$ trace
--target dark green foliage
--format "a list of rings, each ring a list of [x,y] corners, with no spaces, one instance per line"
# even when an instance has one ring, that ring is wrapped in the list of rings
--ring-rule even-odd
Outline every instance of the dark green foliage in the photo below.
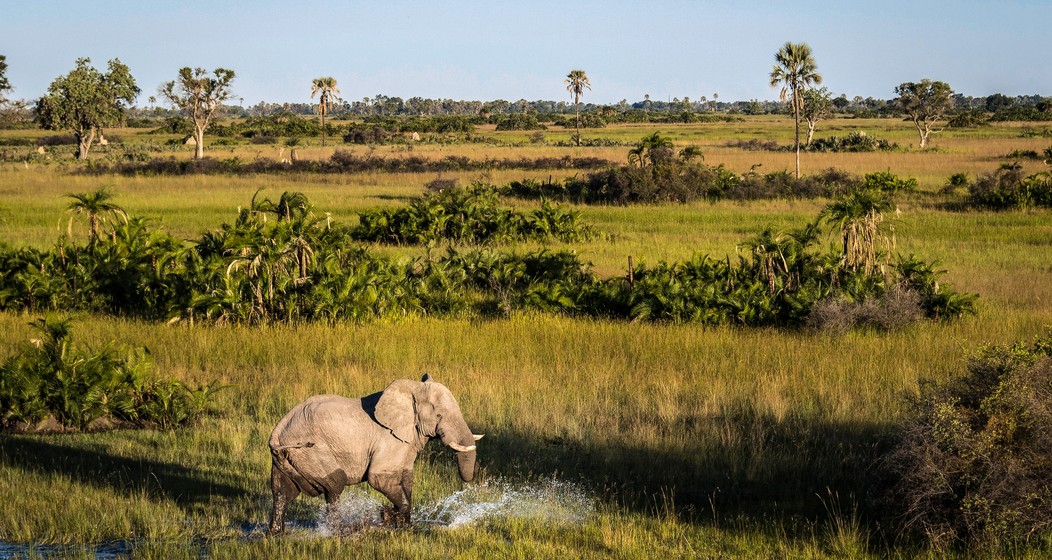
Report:
[[[39,319],[31,323],[40,333],[41,338],[25,348],[23,352],[6,360],[0,367],[0,429],[31,429],[50,416],[58,423],[60,429],[84,430],[98,427],[101,420],[108,425],[120,424],[167,429],[196,422],[206,410],[215,392],[223,387],[215,383],[192,387],[175,380],[156,379],[150,373],[152,366],[145,348],[129,351],[123,357],[110,345],[98,351],[78,348],[71,342],[71,320]]]
[[[369,117],[362,122],[349,125],[343,137],[345,142],[359,144],[381,144],[398,141],[405,142],[404,135],[412,133],[445,135],[452,134],[466,134],[474,132],[476,126],[484,121],[483,117],[456,115],[432,115],[428,116],[392,117]]]
[[[257,136],[286,137],[312,137],[321,135],[321,126],[316,119],[300,117],[292,114],[286,113],[282,114],[259,117],[252,117],[242,120],[235,120],[226,125],[211,123],[208,129],[208,133],[219,137],[238,137],[253,138]]]
[[[97,175],[115,173],[129,175],[244,174],[297,173],[347,173],[370,172],[405,173],[438,173],[452,171],[504,169],[593,169],[610,166],[610,160],[593,157],[552,157],[474,160],[463,156],[449,156],[435,160],[420,156],[411,156],[391,158],[373,155],[356,155],[350,152],[337,150],[329,160],[323,161],[301,159],[290,163],[284,163],[273,160],[259,159],[249,162],[235,158],[219,160],[210,158],[189,161],[172,158],[130,162],[109,163],[92,161],[90,166],[82,168],[82,172]]]
[[[982,110],[969,110],[959,112],[950,119],[947,125],[950,128],[972,128],[982,126],[989,126],[990,120]]]
[[[565,209],[545,201],[539,209],[526,214],[501,206],[496,188],[476,182],[467,188],[453,187],[434,192],[429,192],[402,208],[373,210],[360,213],[360,224],[353,234],[357,239],[398,244],[421,244],[433,241],[474,244],[528,239],[543,240],[553,239],[568,242],[596,237],[598,231],[582,223],[578,211]]]
[[[1052,172],[1042,172],[1024,177],[1021,166],[1008,163],[992,173],[978,177],[969,187],[969,202],[976,206],[998,210],[1035,207],[1052,207]]]
[[[510,114],[502,117],[497,123],[496,130],[500,131],[513,130],[546,130],[547,126],[541,124],[535,114]]]
[[[879,139],[861,132],[851,132],[848,136],[844,137],[833,136],[824,138],[816,138],[802,148],[807,151],[818,152],[859,152],[892,151],[899,149],[898,144],[890,142],[885,139]]]
[[[604,128],[607,124],[605,119],[596,113],[582,113],[580,116],[580,128]],[[556,119],[552,124],[565,128],[576,128],[576,119],[569,117]]]
[[[736,200],[831,197],[840,196],[855,190],[873,188],[890,193],[915,190],[917,184],[914,178],[900,178],[888,172],[873,173],[861,178],[833,169],[798,179],[785,170],[760,175],[752,171],[739,175],[721,165],[711,166],[696,161],[670,157],[657,164],[641,166],[630,165],[593,172],[584,177],[570,177],[561,183],[543,182],[528,179],[510,183],[502,190],[505,194],[521,198],[561,200],[582,204],[604,204],[623,205],[729,199]]]
[[[505,314],[522,309],[621,319],[758,326],[803,326],[824,301],[834,300],[878,308],[874,313],[894,314],[911,300],[922,315],[946,320],[972,311],[974,298],[938,284],[935,266],[911,257],[893,266],[859,266],[838,249],[822,249],[818,223],[790,233],[768,229],[741,244],[738,260],[698,256],[681,263],[638,264],[626,277],[599,278],[572,252],[499,253],[491,249],[449,250],[445,257],[433,256],[430,244],[426,256],[397,262],[356,244],[355,236],[405,243],[431,243],[439,239],[473,243],[526,237],[573,239],[593,232],[580,224],[579,213],[546,203],[527,215],[500,206],[493,188],[478,184],[468,188],[453,187],[430,193],[405,208],[363,214],[358,230],[318,217],[303,194],[286,191],[276,202],[258,195],[233,220],[187,244],[150,229],[142,218],[99,222],[99,232],[83,247],[62,239],[51,251],[0,247],[0,308],[32,311],[83,310],[161,320],[249,324],[303,321],[364,321],[422,315]],[[876,263],[888,262],[887,249],[880,246],[859,252]],[[848,326],[873,324],[886,329],[899,325],[878,318],[853,320]],[[889,299],[896,289],[910,293],[909,298]],[[857,193],[880,193],[875,187]]]
[[[937,280],[947,272],[943,270],[936,270],[937,262],[924,262],[911,254],[907,257],[900,257],[895,267],[903,286],[920,296],[922,309],[929,318],[940,319],[950,319],[959,317],[965,314],[975,314],[974,305],[977,298],[976,294],[964,294],[956,292],[941,284]]]
[[[916,406],[916,417],[905,425],[901,439],[889,462],[900,477],[897,495],[908,527],[922,532],[938,544],[961,542],[997,547],[1047,537],[1052,521],[1052,406],[1052,331],[1032,342],[982,348],[969,362],[966,374],[943,383],[923,385]]]

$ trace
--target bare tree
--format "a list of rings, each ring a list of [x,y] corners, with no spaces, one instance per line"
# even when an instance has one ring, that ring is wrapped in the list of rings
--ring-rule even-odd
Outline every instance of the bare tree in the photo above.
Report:
[[[203,136],[211,118],[224,102],[232,97],[230,85],[236,75],[233,70],[217,68],[210,77],[204,69],[184,67],[180,69],[178,79],[164,84],[159,88],[159,93],[177,107],[187,113],[194,126],[194,137],[196,144],[195,159],[203,159]]]

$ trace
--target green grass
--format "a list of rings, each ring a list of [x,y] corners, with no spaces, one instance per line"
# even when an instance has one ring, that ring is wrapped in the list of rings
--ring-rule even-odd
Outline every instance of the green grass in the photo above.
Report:
[[[0,436],[0,541],[82,543],[130,539],[141,558],[220,557],[252,558],[358,556],[393,557],[774,557],[801,558],[969,556],[969,551],[929,551],[918,541],[902,541],[869,498],[881,488],[869,473],[921,379],[943,379],[961,372],[968,353],[980,345],[1030,339],[1052,322],[1052,212],[950,212],[922,194],[901,201],[895,223],[897,250],[940,261],[956,290],[980,293],[979,314],[953,323],[924,323],[896,333],[856,332],[840,336],[803,332],[611,322],[529,314],[485,321],[420,319],[364,324],[274,326],[263,328],[168,325],[83,315],[74,324],[74,338],[94,347],[111,340],[151,349],[158,375],[196,383],[219,382],[236,386],[217,395],[215,411],[197,427],[171,432],[131,431],[53,436]],[[369,394],[396,378],[417,378],[426,371],[453,390],[472,429],[488,434],[480,443],[481,481],[536,481],[554,476],[586,486],[595,497],[595,512],[579,522],[550,523],[531,517],[494,517],[460,528],[372,529],[350,538],[321,538],[302,530],[282,539],[263,538],[256,529],[269,515],[269,430],[289,407],[312,393]],[[286,190],[304,191],[320,212],[351,223],[359,209],[403,203],[434,176],[369,175],[140,178],[72,175],[59,168],[0,165],[0,239],[13,245],[48,246],[67,228],[64,194],[111,186],[123,208],[158,220],[169,233],[190,238],[233,218],[259,188],[272,200]],[[628,207],[581,207],[584,217],[611,235],[610,239],[570,245],[604,275],[624,274],[628,261],[680,260],[698,252],[736,258],[736,244],[768,224],[795,228],[816,216],[824,201],[762,201]],[[893,154],[875,170],[933,166],[922,188],[933,192],[960,162],[992,169],[1007,145],[1026,147],[1009,127],[990,127],[980,135],[946,134],[935,139],[939,151]],[[677,139],[706,145],[708,163],[784,156],[732,152],[718,145],[739,134],[786,139],[785,119],[755,119],[748,122],[677,127]],[[417,464],[417,502],[434,504],[460,488],[449,453],[433,442]],[[30,336],[33,316],[0,312],[0,358],[12,355]],[[850,154],[805,155],[805,166],[873,166]],[[889,140],[908,141],[902,122],[836,122],[843,128],[885,125]],[[289,515],[313,523],[322,501],[299,498]],[[640,126],[595,131],[634,140],[654,129]],[[1049,542],[1009,551],[1013,556],[1038,558],[1049,552]],[[449,152],[490,153],[476,146],[453,145]],[[404,247],[384,250],[410,257],[424,249]],[[74,220],[74,237],[83,241],[86,225]],[[519,179],[525,174],[509,173],[494,180]]]

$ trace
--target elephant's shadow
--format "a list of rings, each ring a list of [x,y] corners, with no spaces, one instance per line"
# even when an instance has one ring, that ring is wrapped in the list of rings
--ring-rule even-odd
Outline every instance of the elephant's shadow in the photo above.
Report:
[[[119,456],[74,445],[63,444],[63,436],[48,436],[46,442],[42,436],[0,436],[0,465],[45,474],[59,474],[81,484],[104,488],[129,496],[148,494],[170,500],[183,508],[207,502],[215,497],[236,498],[248,495],[249,491],[228,481],[220,481],[182,465],[157,461],[142,457],[133,458]]]
[[[890,478],[881,461],[893,439],[894,427],[888,424],[777,419],[746,412],[715,417],[678,419],[678,426],[666,426],[671,446],[659,437],[645,443],[615,434],[602,443],[573,437],[491,429],[480,446],[479,461],[487,475],[533,476],[544,473],[581,481],[598,490],[599,497],[644,513],[654,513],[674,503],[678,511],[698,520],[733,517],[764,519],[773,513],[817,519],[828,516],[829,499],[842,500],[863,515],[881,515]]]

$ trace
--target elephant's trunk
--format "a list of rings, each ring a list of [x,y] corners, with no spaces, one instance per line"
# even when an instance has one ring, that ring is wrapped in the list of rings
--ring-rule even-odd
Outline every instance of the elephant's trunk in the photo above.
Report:
[[[476,456],[477,454],[475,450],[463,452],[458,452],[455,454],[458,465],[460,477],[465,482],[471,482],[475,475],[477,469]]]
[[[463,419],[459,415],[455,418],[444,418],[442,422],[438,427],[438,434],[444,444],[455,450],[461,479],[469,483],[474,477],[476,469],[476,441],[480,436],[474,436]]]

